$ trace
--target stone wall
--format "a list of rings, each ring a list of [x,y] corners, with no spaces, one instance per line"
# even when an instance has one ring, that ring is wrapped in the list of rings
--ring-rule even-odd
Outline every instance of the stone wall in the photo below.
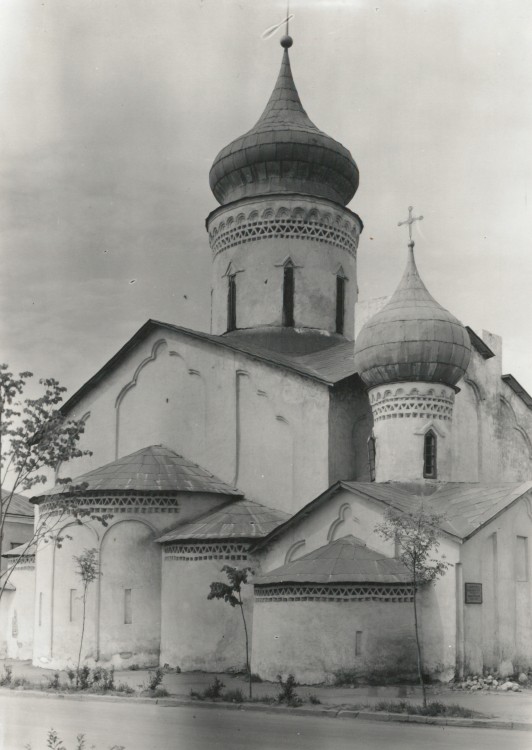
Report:
[[[227,292],[228,276],[236,275],[236,328],[248,328],[267,325],[282,326],[283,278],[284,265],[289,259],[294,267],[294,326],[336,332],[336,275],[345,277],[345,336],[354,339],[354,308],[358,293],[356,274],[356,251],[362,223],[354,213],[330,201],[299,195],[280,195],[275,197],[249,199],[221,207],[212,213],[207,220],[210,243],[213,253],[212,300],[212,333],[222,334],[227,330]]]
[[[300,683],[311,684],[333,680],[335,670],[352,668],[357,675],[396,679],[415,675],[416,663],[412,604],[408,602],[365,601],[361,600],[345,601],[314,600],[290,601],[290,591],[286,591],[286,601],[260,600],[259,590],[254,614],[252,671],[258,673],[263,679],[274,680],[279,674],[285,678],[291,672]]]
[[[249,498],[292,513],[328,486],[328,387],[322,384],[229,350],[178,333],[162,330],[155,332],[128,354],[123,361],[76,405],[70,417],[85,418],[86,426],[82,444],[94,451],[92,456],[70,462],[61,467],[61,474],[74,477],[151,444],[163,444],[242,490]]]
[[[246,664],[245,635],[241,612],[238,606],[233,608],[224,600],[207,600],[211,583],[215,581],[227,582],[226,574],[221,571],[224,565],[257,569],[257,562],[249,558],[247,553],[248,543],[237,541],[213,542],[167,543],[163,550],[161,664],[168,663],[171,667],[179,666],[183,671],[198,670],[220,672],[231,668],[244,669]],[[242,593],[250,646],[251,650],[253,616],[252,585],[242,585]]]
[[[532,493],[528,493],[502,514],[494,519],[464,544],[462,556],[463,566],[463,583],[480,583],[482,587],[482,603],[465,603],[463,587],[459,594],[463,603],[464,661],[464,673],[482,673],[483,669],[498,670],[510,675],[516,671],[528,671],[532,666],[532,570],[530,545],[532,541]]]

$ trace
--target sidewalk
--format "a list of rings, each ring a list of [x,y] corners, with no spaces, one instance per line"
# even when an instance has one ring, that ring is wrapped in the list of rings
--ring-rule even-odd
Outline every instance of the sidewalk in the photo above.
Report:
[[[429,699],[448,704],[457,704],[481,713],[486,717],[512,722],[532,722],[532,690],[526,689],[519,693],[509,692],[504,693],[483,691],[470,692],[452,689],[443,685],[430,685],[428,689]],[[348,709],[354,706],[370,708],[380,701],[393,701],[406,700],[414,703],[421,701],[421,688],[412,685],[392,686],[362,686],[354,688],[323,686],[298,686],[296,692],[304,701],[311,695],[320,700],[320,704],[314,706],[315,710],[329,708]],[[217,674],[201,672],[176,673],[169,672],[164,675],[163,685],[171,696],[181,701],[190,699],[190,690],[201,692],[217,677],[221,679],[227,689],[240,688],[246,696],[249,684],[242,675]],[[48,677],[54,674],[55,670],[36,668],[28,661],[0,660],[0,676],[6,664],[13,667],[13,678],[23,677],[32,683],[46,685]],[[147,682],[149,669],[133,670],[116,670],[114,684],[125,683],[135,689],[141,689]],[[277,696],[279,688],[275,682],[253,683],[253,697]],[[68,683],[67,673],[61,672],[61,682]]]

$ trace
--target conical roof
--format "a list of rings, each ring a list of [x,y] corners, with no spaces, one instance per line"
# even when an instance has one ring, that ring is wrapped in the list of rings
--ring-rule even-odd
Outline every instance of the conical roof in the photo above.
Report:
[[[221,150],[214,161],[210,174],[210,186],[217,200],[223,205],[245,197],[275,193],[300,193],[327,198],[346,206],[357,190],[359,179],[358,169],[349,151],[314,125],[304,110],[293,79],[288,50],[285,46],[280,72],[272,94],[261,117],[253,128]]]
[[[470,338],[466,328],[431,296],[420,277],[415,262],[412,242],[409,246],[408,262],[400,284],[387,304],[362,327],[355,344],[355,366],[364,383],[369,387],[401,381],[435,382],[455,386],[464,374],[468,366],[471,350]]]
[[[225,483],[203,468],[176,453],[163,445],[153,445],[135,452],[80,476],[72,481],[76,485],[86,483],[87,487],[84,492],[121,491],[126,490],[132,492],[190,492],[213,493],[237,496],[242,496],[241,492]],[[68,485],[58,485],[41,495],[48,496],[68,493]]]
[[[179,541],[195,539],[245,539],[262,538],[288,519],[289,515],[281,511],[269,508],[253,501],[242,499],[231,503],[219,509],[210,512],[202,518],[179,526],[160,537],[157,541],[161,542]]]
[[[402,583],[411,581],[411,575],[402,562],[397,559],[388,557],[366,546],[364,542],[351,535],[349,535],[321,547],[302,557],[254,579],[253,583],[257,585],[283,583],[333,583],[337,582],[372,583]]]

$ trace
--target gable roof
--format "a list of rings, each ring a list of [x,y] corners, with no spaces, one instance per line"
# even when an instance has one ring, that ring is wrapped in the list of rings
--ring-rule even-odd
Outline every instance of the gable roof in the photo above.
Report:
[[[243,341],[237,337],[210,334],[151,319],[149,319],[124,345],[116,354],[72,395],[61,407],[62,414],[68,413],[80,400],[87,393],[121,362],[134,347],[154,331],[158,330],[176,333],[220,347],[241,353],[252,358],[296,373],[302,376],[331,386],[340,380],[355,373],[353,355],[354,342],[342,342],[322,352],[300,356],[283,354]]]
[[[330,583],[343,582],[400,583],[411,582],[412,576],[402,562],[394,558],[390,558],[366,546],[364,542],[351,535],[349,535],[314,550],[308,554],[254,579],[254,585],[285,583]]]
[[[132,492],[191,492],[212,493],[236,496],[243,496],[240,491],[219,479],[210,472],[162,445],[153,445],[116,460],[80,476],[73,480],[75,484],[87,483],[87,487],[84,492],[120,491],[125,490]],[[68,494],[68,485],[60,484],[36,497],[47,497],[60,494]]]
[[[465,541],[481,528],[532,489],[532,481],[516,483],[483,484],[475,483],[447,483],[440,485],[427,485],[390,482],[383,483],[371,482],[339,481],[301,509],[286,522],[273,531],[256,545],[256,550],[264,547],[282,535],[327,502],[330,498],[343,489],[354,494],[403,512],[411,512],[423,505],[427,511],[446,515],[440,529],[455,538]]]
[[[529,393],[525,390],[512,374],[505,374],[501,376],[503,381],[508,385],[525,404],[529,409],[532,409],[532,398]]]
[[[289,518],[288,514],[265,506],[251,500],[241,499],[214,511],[211,511],[200,519],[182,524],[156,540],[161,543],[195,539],[203,539],[258,538],[263,537]]]
[[[21,516],[33,518],[34,514],[34,510],[32,505],[30,499],[18,493],[13,493],[6,516]],[[9,498],[11,492],[2,488],[1,495],[3,501]]]

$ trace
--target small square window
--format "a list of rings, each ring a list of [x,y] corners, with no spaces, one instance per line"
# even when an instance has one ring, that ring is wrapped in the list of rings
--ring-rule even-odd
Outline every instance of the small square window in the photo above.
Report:
[[[132,589],[124,589],[124,624],[132,624],[132,597],[131,599]]]

